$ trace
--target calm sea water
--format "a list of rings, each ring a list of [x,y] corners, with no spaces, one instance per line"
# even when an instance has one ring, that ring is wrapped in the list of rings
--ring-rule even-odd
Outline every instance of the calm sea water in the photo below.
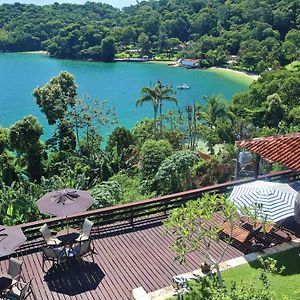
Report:
[[[79,96],[87,95],[91,97],[107,101],[109,107],[115,107],[119,123],[128,128],[132,128],[137,121],[145,117],[153,117],[152,104],[148,103],[141,108],[136,108],[135,103],[140,96],[141,88],[159,80],[164,84],[175,86],[185,83],[191,86],[190,90],[179,91],[175,89],[179,104],[182,108],[194,101],[203,102],[203,95],[222,94],[229,101],[234,94],[248,90],[247,83],[238,82],[230,78],[225,78],[217,74],[202,70],[188,70],[176,68],[171,68],[165,65],[159,64],[129,63],[110,63],[90,62],[50,59],[47,55],[30,53],[0,53],[0,125],[9,126],[26,115],[31,114],[35,115],[43,125],[45,134],[49,136],[49,128],[32,95],[33,89],[48,82],[50,78],[57,75],[63,70],[70,72],[75,75],[76,82],[78,86]],[[168,104],[164,106],[164,110],[175,108],[175,104]]]

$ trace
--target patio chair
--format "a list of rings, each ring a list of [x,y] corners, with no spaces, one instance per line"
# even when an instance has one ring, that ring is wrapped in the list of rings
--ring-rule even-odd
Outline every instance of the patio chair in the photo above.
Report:
[[[29,281],[25,283],[23,282],[19,282],[19,284],[13,287],[12,288],[7,294],[3,295],[4,299],[17,300],[21,300],[25,299],[30,295],[32,295],[35,300],[36,298],[36,297],[32,289],[31,284],[32,279],[29,280]]]
[[[89,220],[86,218],[84,221],[79,237],[75,240],[78,242],[84,242],[90,240],[91,231],[94,224]]]
[[[45,224],[40,228],[40,232],[41,232],[44,239],[48,247],[49,246],[57,246],[61,244],[61,241],[59,239],[55,238],[53,238],[50,230],[47,224]]]
[[[12,285],[14,285],[20,281],[20,279],[22,279],[21,273],[22,267],[23,262],[15,258],[10,258],[9,261],[9,265],[7,274],[12,278]]]
[[[242,227],[237,225],[233,225],[233,228],[229,222],[226,222],[223,227],[222,230],[222,232],[229,236],[231,235],[231,237],[241,243],[247,243],[251,241],[251,240],[255,238],[262,228],[262,226],[258,227],[257,229],[253,230],[250,231]]]
[[[94,261],[94,257],[95,251],[92,249],[91,244],[91,240],[89,240],[75,246],[71,251],[70,256],[74,257],[81,260],[83,259],[83,257],[91,256],[92,258],[93,263]]]
[[[67,257],[65,249],[61,247],[57,248],[49,247],[43,247],[42,250],[43,251],[42,258],[42,269],[45,273],[44,265],[45,267],[45,262],[48,261],[52,262],[52,266],[54,266],[55,263],[64,261]]]

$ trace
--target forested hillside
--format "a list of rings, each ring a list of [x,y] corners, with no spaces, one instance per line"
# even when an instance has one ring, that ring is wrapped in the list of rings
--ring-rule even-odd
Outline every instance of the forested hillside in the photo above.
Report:
[[[247,70],[260,72],[268,68],[274,68],[285,65],[298,58],[300,45],[300,0],[284,0],[280,1],[270,0],[261,1],[257,0],[234,0],[230,1],[216,0],[160,0],[158,1],[144,1],[121,11],[108,5],[88,2],[84,5],[62,4],[56,4],[49,6],[24,5],[17,3],[11,5],[5,4],[0,6],[0,50],[9,51],[48,50],[51,55],[61,58],[91,59],[109,61],[113,60],[117,52],[119,58],[128,55],[146,55],[167,58],[187,57],[200,58],[202,66],[222,65],[226,63],[228,55],[238,55],[236,65]]]

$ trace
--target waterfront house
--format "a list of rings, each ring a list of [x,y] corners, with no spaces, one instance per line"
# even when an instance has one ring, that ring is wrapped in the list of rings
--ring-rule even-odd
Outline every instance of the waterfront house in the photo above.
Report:
[[[198,59],[190,59],[182,58],[177,61],[178,66],[189,68],[196,68],[200,66],[200,60]]]

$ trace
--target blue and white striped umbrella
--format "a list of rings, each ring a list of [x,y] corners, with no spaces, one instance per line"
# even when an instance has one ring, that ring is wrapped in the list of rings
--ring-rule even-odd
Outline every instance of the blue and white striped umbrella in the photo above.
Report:
[[[294,215],[294,205],[297,194],[299,193],[287,184],[278,183],[261,181],[253,182],[234,187],[234,188],[229,198],[240,208],[249,208],[259,206],[261,216],[266,217],[268,221],[278,222],[278,221],[288,217]]]

